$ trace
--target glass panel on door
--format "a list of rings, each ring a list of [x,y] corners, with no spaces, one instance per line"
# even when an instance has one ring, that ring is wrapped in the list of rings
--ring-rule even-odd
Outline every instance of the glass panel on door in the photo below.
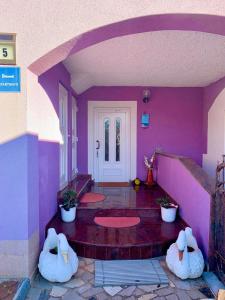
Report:
[[[105,119],[104,122],[104,134],[105,146],[104,150],[105,148],[105,161],[109,161],[109,128],[110,124],[109,119]]]
[[[116,120],[116,161],[119,162],[120,160],[120,136],[121,124],[121,120],[122,119],[118,118]]]

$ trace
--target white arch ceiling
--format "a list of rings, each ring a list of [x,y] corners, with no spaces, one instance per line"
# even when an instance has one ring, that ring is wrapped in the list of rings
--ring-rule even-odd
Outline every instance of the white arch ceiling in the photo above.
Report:
[[[82,50],[66,59],[64,63],[66,67],[72,75],[72,85],[77,92],[81,93],[92,86],[160,86],[183,87],[200,87],[205,86],[219,79],[225,75],[225,37],[220,35],[200,32],[188,31],[168,30],[166,31],[161,31],[141,33],[110,39]]]

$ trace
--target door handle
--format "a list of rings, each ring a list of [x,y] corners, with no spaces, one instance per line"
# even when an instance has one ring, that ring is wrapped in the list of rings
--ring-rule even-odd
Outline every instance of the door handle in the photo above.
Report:
[[[98,140],[96,140],[97,145],[96,150],[99,150],[100,148],[100,141]]]

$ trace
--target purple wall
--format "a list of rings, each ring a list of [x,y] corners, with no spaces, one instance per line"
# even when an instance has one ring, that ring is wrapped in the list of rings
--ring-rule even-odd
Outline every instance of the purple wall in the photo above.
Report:
[[[54,142],[44,141],[39,140],[39,195],[40,225],[40,237],[42,242],[44,238],[44,231],[46,225],[56,212],[57,208],[56,196],[59,189],[59,144]],[[40,84],[47,94],[58,116],[59,110],[59,83],[63,84],[63,86],[67,89],[69,93],[68,110],[68,133],[71,137],[71,119],[72,115],[71,104],[71,95],[74,93],[70,86],[70,75],[66,69],[63,64],[59,64],[54,67],[39,77],[39,82]],[[71,139],[69,136],[68,141],[68,177],[70,180],[72,171],[71,146]]]
[[[207,140],[208,120],[208,114],[209,110],[217,97],[220,93],[225,87],[225,77],[222,78],[216,82],[211,84],[208,86],[203,88],[203,133],[204,149],[204,153],[207,153]]]
[[[177,159],[164,156],[158,155],[157,162],[157,181],[160,185],[179,205],[179,212],[181,216],[193,230],[193,232],[197,239],[199,246],[206,256],[208,255],[209,251],[210,219],[210,207],[211,197],[209,193],[205,190],[181,161]],[[198,221],[201,219],[201,222]]]
[[[1,145],[0,150],[0,172],[1,194],[0,225],[0,240],[28,240],[34,231],[38,230],[39,221],[38,206],[38,162],[37,141],[37,137],[27,134],[14,139]]]
[[[87,104],[88,100],[113,100],[118,101],[135,100],[138,102],[137,147],[137,176],[143,179],[146,175],[146,171],[143,162],[143,156],[152,154],[156,147],[161,147],[163,151],[186,156],[193,158],[200,165],[202,161],[202,154],[203,150],[202,143],[202,88],[151,88],[152,93],[150,102],[147,104],[142,103],[142,97],[143,87],[94,87],[78,96],[78,103],[78,170],[82,173],[87,173]],[[149,128],[141,128],[140,121],[142,112],[149,112],[151,124]]]

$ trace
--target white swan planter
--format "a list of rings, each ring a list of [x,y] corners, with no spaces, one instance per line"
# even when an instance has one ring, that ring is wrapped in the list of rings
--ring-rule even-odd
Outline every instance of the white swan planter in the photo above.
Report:
[[[57,234],[54,228],[48,229],[48,234],[46,239],[44,243],[44,246],[39,258],[39,262],[38,267],[40,272],[43,277],[49,281],[54,282],[65,282],[71,279],[72,276],[77,272],[78,266],[78,259],[76,254],[73,250],[69,245],[65,235],[61,233],[57,235]],[[56,248],[57,246],[57,254],[50,253],[50,250]]]
[[[177,241],[171,245],[167,252],[166,258],[166,262],[169,269],[178,277],[182,279],[192,278],[192,279],[200,277],[202,275],[204,268],[204,261],[203,256],[201,251],[198,247],[197,242],[195,238],[192,233],[192,229],[188,227],[184,230],[181,230],[178,237]],[[190,247],[192,250],[191,252],[189,251]]]

